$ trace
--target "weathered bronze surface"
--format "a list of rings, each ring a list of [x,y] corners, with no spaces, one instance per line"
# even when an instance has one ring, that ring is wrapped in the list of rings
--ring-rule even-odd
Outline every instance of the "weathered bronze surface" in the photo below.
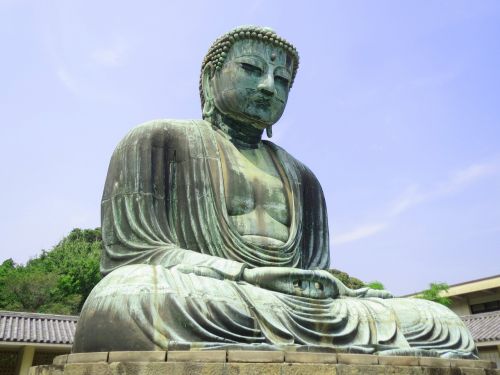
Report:
[[[321,186],[310,170],[280,147],[261,138],[281,118],[298,66],[296,49],[268,28],[241,27],[219,38],[210,49],[203,63],[200,84],[204,120],[162,120],[149,122],[132,130],[117,147],[111,159],[102,201],[102,224],[104,248],[100,269],[106,276],[91,293],[83,309],[76,333],[73,353],[119,350],[142,350],[238,348],[273,349],[294,346],[312,349],[343,348],[351,352],[396,355],[433,355],[447,357],[474,357],[475,347],[471,336],[459,318],[445,307],[423,300],[391,298],[389,292],[367,289],[351,290],[325,270],[329,267],[329,244],[326,208]]]

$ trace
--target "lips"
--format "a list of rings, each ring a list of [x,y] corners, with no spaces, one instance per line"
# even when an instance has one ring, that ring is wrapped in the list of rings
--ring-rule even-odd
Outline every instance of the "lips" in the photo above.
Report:
[[[253,101],[258,107],[266,108],[270,107],[272,103],[272,99],[270,98],[259,96],[258,96],[254,98]]]

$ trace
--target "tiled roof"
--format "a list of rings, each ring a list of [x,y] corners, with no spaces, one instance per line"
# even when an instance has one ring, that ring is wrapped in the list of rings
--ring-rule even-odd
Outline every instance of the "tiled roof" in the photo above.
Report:
[[[53,344],[73,344],[74,334],[78,317],[74,316],[32,313],[4,311],[0,311],[0,341],[9,342],[23,342]]]
[[[461,317],[464,322],[471,332],[474,339],[477,342],[497,341],[500,340],[500,311],[495,311],[493,312],[483,313],[464,316]]]

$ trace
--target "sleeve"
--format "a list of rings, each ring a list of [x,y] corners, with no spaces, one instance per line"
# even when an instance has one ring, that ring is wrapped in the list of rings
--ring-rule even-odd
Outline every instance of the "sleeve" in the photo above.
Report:
[[[178,245],[175,224],[169,214],[173,198],[175,179],[175,164],[178,158],[183,158],[184,149],[183,136],[186,131],[186,124],[164,121],[155,121],[140,126],[132,130],[120,143],[115,150],[110,162],[101,205],[101,221],[103,237],[103,250],[101,260],[101,273],[105,275],[119,267],[130,264],[145,264],[162,265],[168,268],[179,265],[210,267],[230,280],[236,280],[241,276],[245,265],[238,262],[182,248]]]
[[[328,269],[330,265],[329,234],[327,209],[323,191],[321,186],[318,180],[311,170],[304,165],[300,163],[301,177],[303,226],[302,243],[302,268],[307,269]]]

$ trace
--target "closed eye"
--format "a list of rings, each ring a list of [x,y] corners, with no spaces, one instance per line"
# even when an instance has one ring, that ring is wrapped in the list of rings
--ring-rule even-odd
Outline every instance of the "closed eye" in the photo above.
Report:
[[[240,63],[240,65],[243,69],[249,73],[261,75],[262,73],[262,69],[254,65],[246,63]]]
[[[286,86],[288,86],[290,81],[286,78],[282,76],[277,75],[276,77],[275,75],[275,80]]]

